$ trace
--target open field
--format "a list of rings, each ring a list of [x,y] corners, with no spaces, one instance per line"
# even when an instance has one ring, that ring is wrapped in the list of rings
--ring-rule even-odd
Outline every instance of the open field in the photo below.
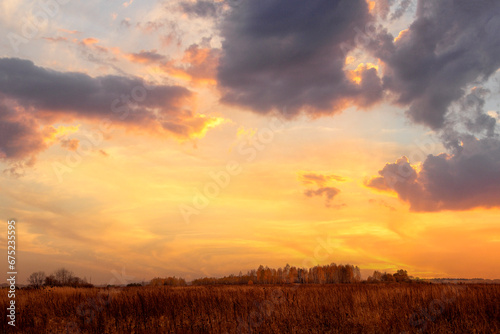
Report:
[[[335,284],[331,285],[273,285],[174,287],[90,288],[51,288],[18,291],[16,298],[16,333],[23,333],[351,333],[500,333],[500,285],[388,284]],[[2,293],[1,305],[4,320],[8,300],[6,293]],[[5,320],[1,324],[2,333],[11,330]]]

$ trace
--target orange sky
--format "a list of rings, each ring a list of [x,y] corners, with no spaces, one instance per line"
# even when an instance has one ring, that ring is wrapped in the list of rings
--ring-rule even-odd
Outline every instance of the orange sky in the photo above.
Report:
[[[153,122],[141,125],[111,120],[108,127],[102,127],[103,117],[83,117],[78,113],[48,117],[52,111],[45,110],[39,126],[43,145],[32,156],[17,160],[4,158],[0,164],[5,172],[0,175],[0,210],[4,220],[17,219],[18,275],[23,282],[34,271],[43,270],[47,273],[65,267],[95,283],[115,282],[124,275],[128,281],[148,280],[157,276],[182,276],[189,280],[202,276],[220,276],[256,268],[261,264],[276,268],[288,264],[304,267],[335,262],[358,265],[366,278],[373,270],[390,271],[405,269],[413,276],[430,277],[499,278],[500,231],[498,207],[417,212],[394,191],[382,191],[366,185],[386,165],[403,156],[408,156],[418,172],[427,156],[448,152],[435,131],[426,126],[412,124],[405,113],[406,107],[385,100],[365,108],[349,101],[333,114],[318,116],[302,113],[295,117],[284,117],[276,110],[266,115],[220,101],[222,94],[217,83],[217,69],[222,44],[214,23],[206,19],[192,19],[186,14],[166,10],[157,2],[104,5],[95,19],[74,19],[81,10],[90,17],[95,13],[91,2],[86,5],[76,4],[61,5],[60,11],[36,36],[21,45],[19,51],[3,47],[1,56],[29,59],[37,66],[64,72],[83,72],[93,78],[105,75],[132,75],[152,82],[187,87],[192,94],[176,104],[180,111],[167,120],[172,127],[164,128]],[[364,71],[375,68],[379,76],[385,64],[361,49],[361,54],[346,62],[345,69],[350,80],[359,84]],[[1,5],[8,18],[22,11],[30,4],[8,0]],[[389,25],[396,35],[411,23],[415,9]],[[21,31],[13,20],[6,19],[0,31]],[[27,117],[31,111],[17,104],[15,111]],[[496,101],[494,97],[485,104],[492,111]],[[317,179],[308,182],[304,175],[314,175]],[[337,193],[328,198],[328,189],[336,189]],[[5,252],[6,233],[0,236]]]

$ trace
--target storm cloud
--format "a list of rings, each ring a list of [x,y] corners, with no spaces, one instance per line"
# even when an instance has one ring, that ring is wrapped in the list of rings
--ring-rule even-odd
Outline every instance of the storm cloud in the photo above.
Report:
[[[202,133],[214,120],[209,117],[203,117],[188,109],[186,105],[193,94],[189,90],[181,86],[148,85],[142,78],[109,75],[98,77],[92,77],[84,73],[55,71],[36,66],[33,62],[14,58],[0,58],[0,130],[0,157],[7,159],[25,158],[45,149],[48,145],[43,139],[52,128],[50,124],[72,122],[76,120],[98,121],[107,120],[118,126],[153,133],[168,134],[187,139],[192,135]]]
[[[401,200],[408,202],[412,211],[431,212],[446,210],[460,211],[480,207],[500,207],[500,140],[493,138],[477,139],[472,136],[464,139],[461,150],[454,154],[429,155],[423,164],[420,170],[410,164],[407,158],[403,157],[396,162],[388,164],[379,172],[379,176],[368,181],[367,186],[384,191],[395,191]]]
[[[204,18],[207,17],[215,17],[218,11],[218,3],[211,1],[199,0],[195,2],[184,2],[180,3],[181,8],[183,12],[191,16]]]
[[[389,163],[379,172],[379,176],[368,181],[367,185],[375,189],[396,192],[401,200],[408,202],[412,211],[466,210],[478,207],[500,207],[500,142],[496,129],[496,117],[485,110],[485,100],[491,92],[482,86],[500,67],[500,40],[497,35],[500,30],[500,5],[499,1],[481,0],[472,2],[464,0],[445,0],[441,1],[419,0],[415,21],[396,38],[386,32],[381,33],[368,47],[385,64],[383,80],[385,90],[392,93],[397,104],[407,107],[407,114],[413,122],[422,124],[431,128],[442,142],[448,153],[427,156],[421,166],[412,166],[406,157],[398,159],[396,163]]]
[[[223,38],[222,54],[218,71],[218,80],[223,102],[248,108],[255,112],[264,113],[277,109],[289,115],[294,115],[303,110],[313,115],[328,114],[338,111],[353,103],[365,108],[380,100],[382,93],[381,83],[375,68],[360,68],[358,83],[350,80],[344,70],[346,55],[354,43],[356,28],[363,27],[371,19],[367,3],[363,0],[241,0],[238,6],[229,12],[219,27]]]
[[[394,93],[396,103],[408,107],[407,115],[415,122],[426,125],[434,129],[440,129],[445,125],[446,115],[451,105],[465,95],[468,87],[473,84],[485,81],[500,68],[500,40],[497,35],[500,30],[500,21],[497,17],[500,13],[500,2],[492,0],[469,1],[465,0],[418,0],[417,17],[407,30],[402,31],[396,39],[386,32],[380,34],[369,46],[375,56],[386,64],[383,79],[385,90]]]
[[[177,113],[181,108],[180,103],[192,94],[185,88],[177,86],[155,86],[148,90],[145,82],[139,78],[131,78],[111,75],[93,78],[83,73],[71,72],[59,72],[35,66],[33,62],[14,58],[2,58],[0,62],[0,96],[15,100],[26,109],[33,108],[39,117],[49,117],[58,113],[87,118],[107,116],[124,123],[146,123],[155,118],[150,108],[161,108],[160,114]],[[136,109],[134,113],[130,113],[131,117],[123,117],[113,110],[129,104]]]
[[[461,98],[447,116],[443,129],[436,133],[449,153],[444,153],[437,155],[428,155],[421,167],[411,165],[406,157],[400,158],[394,163],[389,163],[379,172],[379,176],[371,179],[366,183],[370,187],[384,191],[395,191],[401,200],[408,202],[412,211],[431,212],[445,210],[466,210],[478,207],[500,207],[500,140],[497,132],[496,119],[484,111],[485,101],[490,92],[482,87],[474,87],[468,94]]]
[[[0,159],[6,159],[15,160],[24,158],[35,155],[40,151],[45,150],[48,146],[45,141],[46,136],[54,129],[48,128],[43,130],[38,122],[33,118],[23,114],[17,113],[7,105],[0,103]]]

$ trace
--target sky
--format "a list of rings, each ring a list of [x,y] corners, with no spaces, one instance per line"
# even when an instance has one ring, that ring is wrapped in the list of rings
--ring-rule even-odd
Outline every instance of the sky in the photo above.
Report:
[[[48,274],[63,267],[98,284],[119,284],[175,275],[188,279],[236,274],[264,265],[308,267],[332,263],[357,265],[365,278],[375,270],[393,272],[401,268],[418,277],[500,278],[500,139],[498,135],[500,76],[500,2],[492,0],[307,0],[132,0],[128,1],[4,0],[0,5],[0,153],[0,212],[3,220],[17,220],[17,265],[21,283],[33,272],[43,270]],[[0,235],[2,251],[6,251],[7,233]]]

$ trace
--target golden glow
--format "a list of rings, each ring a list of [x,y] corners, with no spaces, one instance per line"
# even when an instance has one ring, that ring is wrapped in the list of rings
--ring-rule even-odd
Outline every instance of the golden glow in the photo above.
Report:
[[[376,6],[376,1],[368,1],[369,11],[370,13],[374,13]]]
[[[243,127],[239,127],[237,133],[237,138],[242,139],[240,138],[246,137],[252,138],[257,132],[257,129],[253,129],[251,128],[247,129]]]
[[[62,126],[54,127],[49,127],[45,128],[44,132],[46,133],[45,139],[45,143],[50,144],[56,141],[60,138],[68,135],[73,134],[79,131],[80,125],[72,126],[66,126],[60,125]]]
[[[405,29],[401,31],[400,32],[397,37],[394,38],[394,42],[398,42],[403,36],[409,32],[409,28],[408,28],[406,29]]]
[[[96,44],[100,41],[98,39],[94,38],[86,38],[82,40],[82,43],[86,45],[91,45]]]
[[[21,213],[25,226],[34,226],[23,233],[26,249],[37,253],[42,259],[49,254],[69,262],[72,254],[62,250],[87,248],[90,242],[95,253],[112,268],[126,267],[130,275],[158,276],[157,268],[162,267],[177,271],[187,278],[226,274],[256,267],[260,264],[272,266],[337,263],[353,263],[368,271],[405,269],[415,276],[468,276],[467,269],[453,264],[452,256],[460,256],[467,265],[475,263],[483,269],[500,248],[498,238],[500,231],[497,222],[498,212],[479,209],[464,213],[410,213],[407,205],[394,197],[365,188],[360,180],[378,170],[393,153],[387,151],[387,144],[368,138],[364,141],[349,137],[349,131],[334,134],[328,126],[350,129],[349,122],[340,117],[327,124],[320,120],[311,128],[288,126],[271,142],[255,150],[256,158],[251,162],[237,148],[229,152],[229,147],[236,145],[226,138],[259,140],[259,129],[270,126],[266,123],[229,123],[206,138],[197,149],[170,143],[155,137],[138,141],[117,130],[113,133],[113,143],[121,142],[127,149],[104,147],[110,158],[90,154],[58,183],[50,163],[37,166],[41,173],[48,176],[44,182],[50,203],[76,198],[72,205],[71,219],[65,211],[57,212],[45,200],[21,187],[6,187],[9,197],[46,209]],[[219,188],[218,194],[186,224],[179,212],[179,205],[191,205],[198,191],[203,194],[205,185],[215,183],[210,174],[224,171],[229,160],[240,164],[242,172],[231,177],[227,186]],[[333,174],[343,178],[343,182],[331,178],[323,186],[333,186],[342,190],[331,203],[345,206],[326,207],[324,197],[305,197],[304,190],[317,188],[314,184],[305,184],[296,176],[314,172],[325,176]],[[193,138],[205,137],[207,129],[223,123],[224,118],[201,115],[192,119],[206,125]],[[53,133],[54,138],[76,132],[82,127],[57,126]],[[486,256],[479,247],[463,254],[463,243],[487,248],[493,252]],[[94,252],[90,259],[78,259],[80,265],[95,266]],[[482,276],[496,277],[498,269],[492,269]],[[51,225],[36,224],[40,220],[51,220]],[[135,266],[148,269],[134,271]],[[96,197],[95,188],[101,189]],[[316,146],[319,140],[325,145]]]
[[[190,137],[192,139],[196,139],[203,138],[206,134],[208,130],[217,127],[217,126],[222,124],[227,121],[223,118],[219,117],[209,117],[205,115],[201,114],[200,114],[196,116],[196,119],[202,120],[204,125],[201,129],[191,134]]]
[[[347,71],[347,77],[353,82],[359,85],[362,81],[362,76],[363,72],[370,69],[374,69],[378,71],[379,69],[378,65],[377,65],[370,63],[360,63],[357,67],[357,68],[353,70]]]
[[[345,60],[345,65],[349,65],[353,63],[356,59],[355,57],[351,56],[347,56]]]
[[[122,75],[119,71],[158,85],[180,85],[193,93],[188,98],[177,101],[175,111],[158,112],[147,125],[115,121],[111,130],[89,140],[85,134],[99,132],[99,121],[113,116],[111,111],[100,119],[51,122],[35,123],[35,134],[44,140],[36,157],[14,166],[4,161],[2,170],[19,168],[17,179],[2,173],[0,200],[11,216],[19,219],[24,251],[29,252],[23,275],[39,270],[52,271],[47,265],[61,263],[80,277],[99,274],[98,284],[108,282],[112,270],[121,271],[122,267],[137,280],[169,275],[184,276],[187,280],[203,276],[226,275],[255,268],[261,264],[271,266],[340,263],[351,263],[366,271],[406,269],[413,276],[479,277],[500,278],[500,267],[496,265],[500,251],[499,209],[476,208],[471,210],[424,213],[411,212],[408,204],[393,191],[379,191],[364,184],[389,162],[413,149],[412,140],[433,135],[420,128],[410,126],[402,108],[382,102],[366,111],[353,108],[353,98],[346,97],[322,113],[299,114],[286,120],[277,130],[272,130],[272,114],[256,113],[220,101],[221,94],[216,87],[221,38],[206,19],[169,17],[180,13],[166,13],[161,1],[148,11],[136,10],[139,1],[121,0],[112,34],[101,28],[80,32],[55,19],[53,33],[43,34],[37,43],[22,43],[23,50],[17,55],[6,49],[5,56],[17,57],[44,43],[42,51],[29,57],[37,65],[62,71],[83,72],[91,76]],[[384,63],[358,49],[345,58],[344,71],[351,85],[363,85],[363,77],[383,72]],[[4,117],[30,120],[32,111],[13,104],[15,112]],[[329,200],[326,193],[306,194],[323,187],[333,187],[341,191]],[[131,55],[154,50],[164,57],[139,58]],[[394,40],[395,44],[403,42],[411,30],[405,28]],[[323,174],[324,179],[306,182],[304,174]],[[182,205],[194,208],[187,221],[180,211]],[[376,1],[366,1],[371,13],[381,9]],[[5,18],[18,18],[18,10],[6,10]],[[78,141],[80,149],[70,150],[68,140]],[[423,164],[411,160],[413,168],[420,174]],[[7,1],[5,7],[18,7],[16,1]],[[203,37],[214,35],[210,42],[201,43]],[[32,113],[57,114],[43,109]],[[226,0],[215,0],[229,9]],[[498,114],[490,110],[489,115],[498,119]],[[22,169],[36,160],[35,167]],[[33,139],[27,134],[24,139],[30,143]],[[140,107],[150,107],[147,100]],[[137,22],[160,22],[151,25]]]

